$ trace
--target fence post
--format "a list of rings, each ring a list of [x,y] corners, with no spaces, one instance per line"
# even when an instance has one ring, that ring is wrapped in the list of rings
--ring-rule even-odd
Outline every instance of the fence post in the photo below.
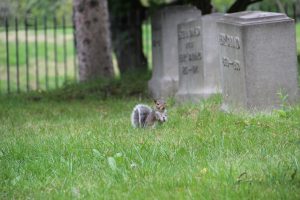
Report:
[[[28,20],[26,16],[24,20],[25,34],[25,49],[26,65],[26,90],[28,93],[29,89],[29,54],[28,39]]]
[[[66,25],[65,14],[63,17],[63,41],[64,57],[64,79],[66,83],[67,80],[67,54],[66,39]]]
[[[37,18],[35,15],[34,22],[35,38],[35,57],[36,73],[36,88],[38,91],[39,87],[39,67],[38,54],[39,56],[38,52],[39,48],[38,47],[38,29]]]
[[[6,40],[6,59],[7,75],[7,93],[10,93],[10,62],[9,47],[9,21],[7,17],[5,19],[5,24]]]
[[[56,33],[57,29],[56,31],[57,27],[57,20],[55,15],[53,18],[54,39],[54,55],[55,71],[55,87],[58,88],[58,73],[57,58],[57,31]]]
[[[45,50],[44,48],[45,58],[45,78],[46,90],[50,89],[49,88],[48,77],[48,43],[47,36],[48,38],[47,30],[48,26],[47,28],[47,17],[46,14],[43,18],[44,26],[44,46]]]
[[[19,18],[15,17],[15,34],[16,50],[16,71],[17,87],[17,92],[20,93],[20,79],[19,64],[19,45],[18,30],[19,32],[18,27],[18,19]]]
[[[74,10],[74,6],[73,8],[73,14],[72,18],[73,26],[73,52],[74,56],[73,54],[74,62],[73,60],[74,64],[74,78],[77,82],[77,51],[76,47],[77,49],[76,38],[76,29],[75,25],[74,16],[75,11]]]

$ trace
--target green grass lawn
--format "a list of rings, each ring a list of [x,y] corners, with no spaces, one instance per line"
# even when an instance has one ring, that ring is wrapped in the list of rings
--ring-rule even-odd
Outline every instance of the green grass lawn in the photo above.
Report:
[[[154,129],[135,129],[130,126],[130,115],[133,107],[138,103],[152,104],[145,94],[147,81],[150,77],[149,73],[123,75],[120,79],[111,81],[103,80],[91,83],[64,86],[58,90],[17,95],[0,95],[0,199],[300,199],[300,166],[300,105],[276,111],[269,115],[250,116],[243,114],[228,114],[220,111],[221,97],[217,96],[194,105],[175,105],[173,99],[168,99],[168,122]],[[300,32],[297,24],[297,42]]]
[[[141,76],[128,77],[124,80],[71,86],[50,93],[37,93],[19,96],[0,96],[0,199],[160,199],[299,199],[300,177],[300,104],[288,110],[275,111],[270,115],[262,115],[252,116],[227,114],[219,111],[221,96],[216,96],[195,105],[175,105],[172,99],[168,99],[168,122],[154,129],[135,129],[131,127],[130,116],[133,106],[138,103],[152,104],[145,96],[144,90],[148,76]]]

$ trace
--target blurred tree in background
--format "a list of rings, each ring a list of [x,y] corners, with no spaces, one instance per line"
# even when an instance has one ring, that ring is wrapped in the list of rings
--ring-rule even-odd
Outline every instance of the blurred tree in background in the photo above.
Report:
[[[55,15],[58,19],[59,22],[63,15],[67,16],[72,16],[72,8],[73,0],[0,0],[0,18],[11,17],[17,17],[21,19],[25,17],[30,17],[35,16],[39,18],[41,18],[44,16],[53,16]],[[71,20],[69,20],[70,24]],[[70,17],[68,18],[71,19]]]
[[[111,25],[113,48],[118,62],[119,68],[121,73],[131,69],[138,69],[147,70],[147,60],[143,52],[142,39],[142,25],[146,17],[145,13],[147,8],[142,4],[140,0],[123,1],[117,0],[109,0],[109,5]]]
[[[109,16],[108,9],[107,0],[74,0],[73,4],[75,29],[76,40],[77,56],[78,63],[79,69],[79,77],[80,81],[85,81],[101,77],[105,77],[110,78],[114,77],[110,36],[109,23]]]

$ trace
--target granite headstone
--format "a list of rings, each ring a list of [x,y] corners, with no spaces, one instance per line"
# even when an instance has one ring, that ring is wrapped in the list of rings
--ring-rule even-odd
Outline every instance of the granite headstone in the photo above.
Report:
[[[258,111],[267,112],[280,107],[282,103],[280,96],[288,96],[286,103],[292,104],[296,102],[299,96],[298,91],[296,49],[295,28],[294,20],[281,13],[277,13],[254,11],[245,11],[226,15],[218,21],[219,34],[220,64],[222,68],[223,78],[223,103],[222,108],[226,111],[238,111],[236,112],[247,111],[254,112]]]
[[[217,37],[218,37],[216,21],[222,17],[222,14],[215,13],[215,14],[206,15],[195,20],[184,22],[178,25],[178,48],[179,70],[179,88],[175,97],[177,102],[183,102],[185,101],[196,102],[202,99],[221,92],[221,70],[219,64],[218,44]]]
[[[148,88],[151,95],[155,98],[164,98],[174,96],[178,88],[178,57],[177,34],[177,25],[182,22],[188,20],[186,19],[195,18],[201,16],[201,11],[192,6],[169,6],[161,9],[154,13],[152,17],[152,62],[153,66],[152,71],[152,77],[148,84]]]

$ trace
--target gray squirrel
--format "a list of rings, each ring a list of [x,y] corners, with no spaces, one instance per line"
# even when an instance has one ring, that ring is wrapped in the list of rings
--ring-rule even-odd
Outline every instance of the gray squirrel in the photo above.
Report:
[[[138,128],[153,127],[155,126],[157,122],[162,123],[167,121],[167,114],[166,105],[165,101],[161,100],[154,100],[155,106],[152,110],[148,105],[140,104],[136,105],[133,110],[131,116],[131,122],[133,127]]]

